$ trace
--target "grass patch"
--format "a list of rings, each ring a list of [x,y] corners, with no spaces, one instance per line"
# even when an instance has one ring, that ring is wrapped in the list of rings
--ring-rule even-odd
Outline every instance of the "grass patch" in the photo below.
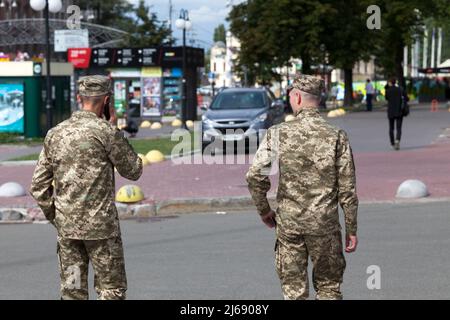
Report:
[[[179,141],[173,141],[169,138],[161,138],[159,139],[143,139],[129,140],[130,143],[135,151],[135,152],[140,153],[146,155],[149,151],[154,150],[158,150],[165,155],[171,155],[173,148],[181,142],[181,137]],[[193,135],[190,140],[191,144],[187,143],[184,144],[184,151],[187,152],[196,150],[200,148],[199,143],[194,141]],[[29,155],[23,156],[7,160],[8,161],[23,161],[38,160],[40,154],[31,154]],[[185,142],[189,142],[189,136],[183,139]]]
[[[39,154],[30,154],[32,155],[28,155],[11,159],[7,160],[8,161],[37,161],[39,157]]]
[[[173,141],[169,138],[149,139],[144,139],[128,140],[134,149],[137,153],[146,154],[152,150],[158,150],[165,155],[171,155],[173,148],[181,143],[181,145],[185,152],[193,151],[200,148],[200,143],[194,140],[193,134],[190,138],[183,136],[183,141],[180,136],[180,141]]]

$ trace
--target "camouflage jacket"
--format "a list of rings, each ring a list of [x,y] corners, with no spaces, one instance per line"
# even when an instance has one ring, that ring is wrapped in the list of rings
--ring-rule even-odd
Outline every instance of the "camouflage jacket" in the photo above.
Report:
[[[269,174],[273,163],[278,163],[279,175],[279,183],[277,197],[278,206],[276,215],[277,231],[287,236],[306,235],[323,235],[340,229],[338,210],[338,202],[344,210],[346,233],[350,235],[356,235],[357,229],[357,218],[358,200],[356,192],[356,184],[355,171],[352,152],[346,133],[328,124],[315,109],[302,109],[293,122],[287,122],[270,128],[262,142],[247,176],[249,190],[260,214],[266,214],[270,209],[266,194],[271,188]]]
[[[77,111],[70,118],[49,131],[45,139],[44,146],[32,179],[31,193],[43,211],[47,219],[55,225],[61,238],[92,240],[104,239],[119,236],[120,232],[118,214],[115,204],[115,192],[114,167],[118,170],[119,174],[130,180],[138,180],[142,173],[142,161],[135,152],[119,130],[115,129],[106,121],[97,117],[94,113],[86,111]]]

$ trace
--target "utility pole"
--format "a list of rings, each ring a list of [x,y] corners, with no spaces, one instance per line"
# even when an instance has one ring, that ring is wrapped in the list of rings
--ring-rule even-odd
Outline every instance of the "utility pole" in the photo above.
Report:
[[[432,33],[432,42],[431,55],[431,68],[435,68],[436,67],[435,63],[436,59],[435,55],[436,39],[436,30],[437,29],[433,28]]]
[[[422,67],[424,68],[428,68],[428,31],[425,27],[424,34],[424,38],[423,43],[424,41],[423,48],[423,62]]]
[[[437,66],[438,68],[442,61],[442,43],[443,37],[442,28],[438,28],[438,40],[437,49],[437,53],[436,68]]]
[[[172,34],[173,30],[172,29],[172,23],[173,9],[172,0],[169,0],[169,25],[171,33],[171,37],[173,37]]]

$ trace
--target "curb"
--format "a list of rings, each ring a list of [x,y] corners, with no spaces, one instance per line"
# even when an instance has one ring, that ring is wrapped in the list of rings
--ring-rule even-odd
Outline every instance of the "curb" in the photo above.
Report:
[[[170,200],[165,200],[157,202],[150,201],[133,204],[124,204],[118,203],[116,204],[119,214],[120,219],[124,220],[185,215],[186,214],[221,212],[236,212],[248,210],[252,210],[256,211],[252,198],[248,196],[241,196],[239,197],[215,198],[195,198],[197,199],[182,198]],[[370,200],[360,201],[360,204],[366,205],[389,204],[421,204],[445,202],[450,202],[450,197],[444,198],[399,199],[387,200]],[[37,218],[18,220],[0,220],[0,225],[5,224],[43,224],[46,220],[41,217],[35,217]],[[22,212],[28,208],[0,208],[0,213],[4,211],[11,211]],[[272,195],[269,199],[270,206],[275,209],[277,206],[276,198]],[[35,207],[29,207],[28,210],[37,208]]]
[[[0,162],[0,166],[24,166],[37,165],[37,160],[29,160],[27,161],[2,161]]]
[[[409,199],[405,198],[405,199],[396,198],[391,200],[368,200],[360,201],[360,204],[368,205],[385,204],[422,204],[433,203],[446,202],[450,202],[450,197],[443,197],[439,198],[425,197],[427,198]]]
[[[216,198],[177,199],[161,201],[156,204],[156,215],[158,216],[178,214],[179,215],[183,214],[200,213],[219,211],[230,211],[257,210],[251,197],[247,196],[242,196],[240,197]],[[450,197],[438,198],[428,198],[412,199],[373,200],[364,200],[359,202],[359,204],[366,205],[389,204],[421,204],[445,202],[450,202]],[[271,195],[268,199],[272,208],[276,208],[277,204],[276,197]]]
[[[164,200],[157,203],[157,215],[160,216],[178,214],[204,213],[218,211],[233,211],[252,210],[256,210],[252,198],[248,196],[242,196],[238,197],[216,198],[198,198],[194,199],[184,198],[169,200]],[[269,200],[270,204],[275,207],[276,205],[275,197],[270,197]]]

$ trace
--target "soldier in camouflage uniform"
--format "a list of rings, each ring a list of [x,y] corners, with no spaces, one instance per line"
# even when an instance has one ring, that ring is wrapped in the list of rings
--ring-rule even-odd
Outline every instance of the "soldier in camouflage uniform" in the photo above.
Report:
[[[49,221],[56,227],[58,234],[57,251],[60,265],[61,285],[61,299],[88,299],[88,263],[92,262],[95,275],[95,288],[99,299],[125,299],[127,287],[124,258],[118,214],[114,201],[115,193],[114,166],[122,177],[132,180],[138,180],[142,173],[142,162],[123,135],[114,125],[115,113],[109,102],[112,87],[110,78],[100,76],[87,76],[78,80],[79,90],[78,100],[83,104],[83,110],[73,113],[71,117],[48,132],[32,181],[31,192]],[[110,122],[103,119],[104,108],[110,108],[111,116]]]
[[[282,289],[285,299],[306,299],[309,295],[309,288],[307,270],[309,256],[313,264],[313,283],[317,299],[342,299],[340,288],[346,263],[344,257],[338,213],[338,203],[343,208],[345,217],[346,245],[346,252],[356,251],[357,241],[357,218],[358,200],[356,192],[355,170],[352,153],[348,138],[345,132],[330,125],[322,118],[317,109],[324,86],[323,80],[308,75],[301,75],[296,77],[290,89],[290,101],[297,119],[270,128],[260,146],[247,175],[249,190],[264,223],[271,228],[276,227],[277,240],[275,247],[277,272],[281,281]],[[271,209],[266,196],[271,187],[269,177],[273,162],[278,162],[279,172],[279,183],[277,197],[278,208],[275,214]]]

